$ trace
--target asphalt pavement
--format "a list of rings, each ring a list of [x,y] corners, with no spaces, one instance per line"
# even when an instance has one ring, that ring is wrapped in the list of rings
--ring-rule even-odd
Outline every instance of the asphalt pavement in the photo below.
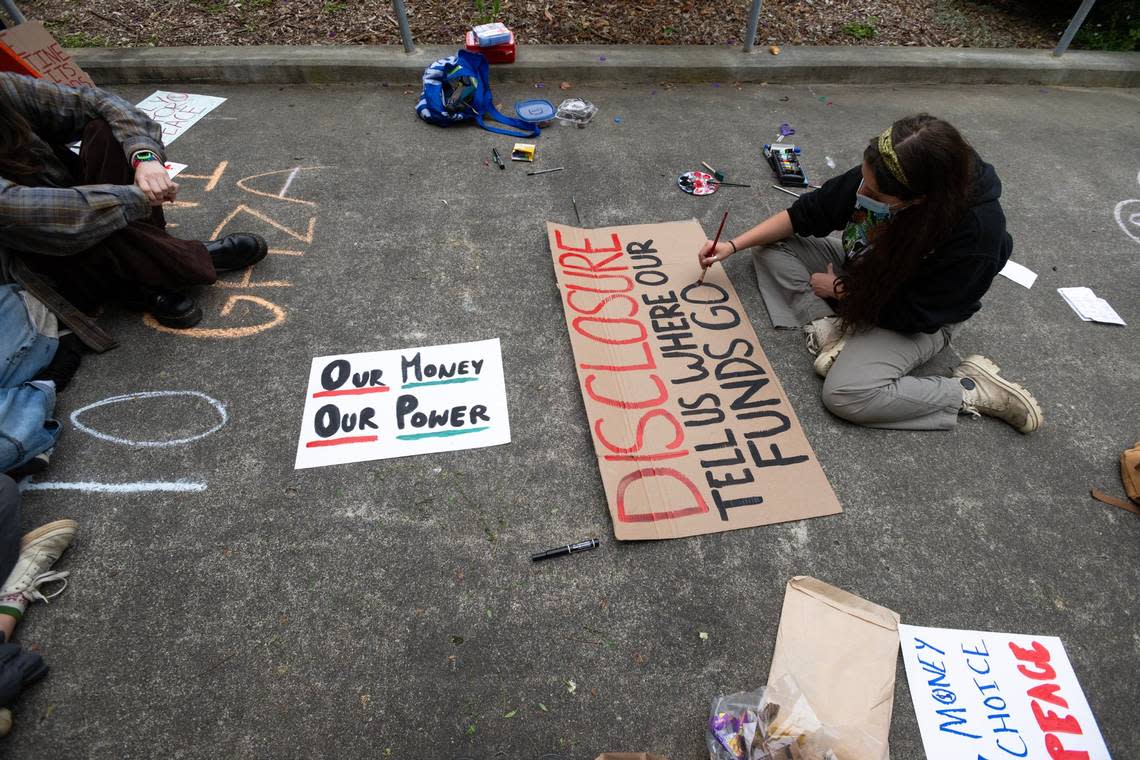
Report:
[[[1140,436],[1140,265],[1140,90],[1019,86],[764,86],[727,83],[698,85],[498,86],[498,101],[578,95],[600,107],[593,125],[545,130],[534,167],[566,170],[536,177],[490,163],[491,146],[508,155],[513,139],[470,128],[436,129],[413,117],[419,86],[171,86],[229,99],[171,146],[170,159],[188,164],[173,233],[197,238],[243,229],[265,234],[275,252],[261,265],[201,294],[206,321],[191,335],[158,331],[132,314],[110,310],[104,320],[123,345],[87,361],[58,403],[66,429],[43,483],[89,485],[25,493],[24,526],[66,516],[81,522],[79,541],[59,565],[73,572],[67,593],[31,610],[18,635],[41,650],[53,673],[19,702],[14,731],[0,749],[12,758],[537,758],[546,753],[587,760],[606,750],[653,750],[676,760],[700,757],[710,698],[765,683],[787,579],[809,574],[895,610],[910,624],[1060,636],[1115,758],[1140,757],[1135,698],[1140,676],[1140,519],[1089,499],[1091,485],[1120,493],[1117,456]],[[728,261],[730,275],[845,511],[839,516],[670,541],[614,542],[545,237],[545,220],[574,223],[573,196],[585,227],[698,218],[710,234],[729,207],[728,235],[789,204],[773,189],[759,150],[788,121],[810,176],[824,179],[857,163],[865,144],[895,118],[921,110],[948,118],[998,168],[1016,260],[1040,275],[1031,290],[1000,277],[954,342],[957,356],[983,352],[1034,393],[1045,409],[1045,429],[1027,437],[994,420],[963,420],[955,432],[899,432],[856,428],[827,413],[800,334],[770,328],[746,256]],[[298,471],[292,469],[310,360],[315,356],[496,338],[502,341],[513,442],[492,448]],[[900,665],[890,749],[897,760],[923,757],[915,715]],[[1081,322],[1055,290],[1088,285],[1130,323],[1126,328]],[[675,178],[704,160],[752,188],[726,188],[706,199],[680,193]],[[529,553],[590,535],[603,539],[597,551],[533,566]],[[117,395],[191,390],[119,401],[72,413]],[[156,88],[133,84],[118,91],[136,101]],[[946,373],[957,357],[947,352],[929,369]]]

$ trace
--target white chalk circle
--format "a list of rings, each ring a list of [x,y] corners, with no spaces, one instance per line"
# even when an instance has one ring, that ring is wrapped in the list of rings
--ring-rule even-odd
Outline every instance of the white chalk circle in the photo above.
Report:
[[[1140,244],[1140,199],[1130,199],[1120,202],[1115,208],[1115,218],[1122,231],[1134,241]],[[1131,209],[1127,207],[1132,204]]]
[[[176,390],[174,391],[147,391],[115,396],[95,402],[72,412],[70,419],[75,428],[101,440],[124,445],[147,447],[168,447],[181,445],[193,442],[208,436],[223,427],[229,418],[226,409],[221,402],[198,391]],[[79,421],[80,416],[89,411],[101,407],[134,400],[164,397],[182,397],[185,396],[199,398],[207,402],[217,414],[219,421],[206,431],[187,437],[171,440],[151,441],[147,440],[139,441],[122,438],[105,433],[85,425]]]

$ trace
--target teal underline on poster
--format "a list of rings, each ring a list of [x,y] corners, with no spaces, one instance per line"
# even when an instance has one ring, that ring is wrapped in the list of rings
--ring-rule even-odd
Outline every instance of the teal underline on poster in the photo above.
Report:
[[[459,435],[484,431],[490,428],[488,426],[481,427],[462,430],[450,430],[424,433],[400,435],[395,437],[400,440],[417,440],[434,437],[449,437]]]
[[[431,386],[471,382],[480,379],[476,377],[464,377],[462,378],[455,378],[443,380],[418,382],[412,383],[407,383],[402,386],[403,389]]]

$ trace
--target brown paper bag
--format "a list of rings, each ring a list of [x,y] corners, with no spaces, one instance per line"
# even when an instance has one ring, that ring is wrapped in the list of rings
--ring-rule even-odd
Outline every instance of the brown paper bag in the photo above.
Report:
[[[889,759],[888,741],[895,687],[896,664],[899,650],[899,614],[811,577],[792,577],[787,586],[768,683],[771,687],[787,674],[793,678],[823,726],[842,737],[849,732],[849,740],[840,743],[850,747],[839,756],[870,760]],[[881,754],[870,758],[866,748],[871,743],[881,748]]]

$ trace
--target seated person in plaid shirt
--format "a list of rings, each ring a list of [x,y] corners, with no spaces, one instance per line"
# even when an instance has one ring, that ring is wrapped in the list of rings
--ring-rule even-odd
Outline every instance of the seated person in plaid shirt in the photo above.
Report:
[[[106,350],[115,342],[85,317],[106,301],[151,313],[158,322],[171,328],[188,328],[200,322],[203,313],[185,289],[215,282],[217,272],[245,268],[263,259],[267,252],[266,242],[256,235],[236,234],[205,243],[174,238],[167,233],[161,204],[175,200],[179,188],[166,174],[160,126],[123,99],[96,88],[77,89],[19,75],[0,73],[0,281],[16,280],[50,307],[91,349]],[[78,158],[65,146],[82,137]]]

